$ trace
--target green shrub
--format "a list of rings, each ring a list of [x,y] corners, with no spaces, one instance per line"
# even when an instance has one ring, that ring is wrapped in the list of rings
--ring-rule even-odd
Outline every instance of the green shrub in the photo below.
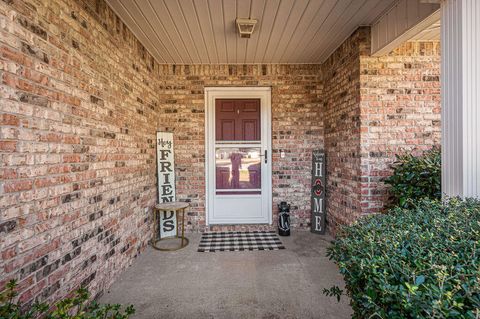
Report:
[[[414,156],[410,154],[396,155],[397,159],[393,165],[393,175],[385,179],[385,183],[391,186],[390,190],[394,205],[398,205],[405,208],[412,207],[412,203],[422,198],[441,199],[441,154],[439,148],[433,148],[420,156]]]
[[[16,282],[13,280],[8,283],[5,291],[0,294],[0,319],[32,319],[36,318],[55,319],[125,319],[135,312],[133,306],[131,305],[122,310],[121,305],[117,304],[113,305],[107,304],[100,305],[95,302],[89,304],[88,301],[90,296],[87,290],[83,288],[78,289],[71,298],[66,298],[60,301],[50,308],[49,305],[42,303],[36,303],[30,306],[12,302],[16,296]]]
[[[389,214],[366,217],[353,225],[342,228],[337,238],[328,250],[328,256],[335,261],[343,275],[354,312],[353,318],[473,318],[480,319],[480,201],[470,199],[466,200],[452,199],[444,203],[438,201],[423,199],[412,209],[395,208]],[[336,292],[331,288],[323,293],[331,295]]]

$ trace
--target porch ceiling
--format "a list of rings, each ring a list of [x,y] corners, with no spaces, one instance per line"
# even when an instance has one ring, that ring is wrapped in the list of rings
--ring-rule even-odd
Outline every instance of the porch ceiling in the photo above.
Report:
[[[156,59],[160,63],[190,64],[195,63],[211,64],[228,63],[321,63],[360,25],[369,25],[395,2],[395,0],[105,0]],[[237,35],[235,21],[236,17],[243,18],[248,17],[259,20],[251,39],[242,39]]]

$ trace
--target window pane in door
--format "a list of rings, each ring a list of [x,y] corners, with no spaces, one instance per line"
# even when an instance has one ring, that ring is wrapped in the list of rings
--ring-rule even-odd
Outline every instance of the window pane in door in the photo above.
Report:
[[[240,99],[216,99],[215,120],[215,131],[216,141],[260,141],[260,99],[250,99],[246,100]]]
[[[248,194],[260,194],[261,182],[261,148],[259,147],[238,148],[232,147],[222,147],[216,149],[215,159],[216,163],[216,190],[229,190],[229,192],[219,192],[223,194],[230,194],[234,193],[245,194],[246,191],[249,190]],[[255,190],[255,192],[250,191]]]

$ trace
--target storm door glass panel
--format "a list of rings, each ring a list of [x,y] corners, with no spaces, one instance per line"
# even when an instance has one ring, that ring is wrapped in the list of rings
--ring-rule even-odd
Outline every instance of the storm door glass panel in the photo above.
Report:
[[[217,195],[224,194],[261,194],[261,147],[216,147],[215,157],[216,179],[216,191]]]
[[[215,104],[216,106],[215,119],[215,161],[216,179],[215,183],[217,195],[254,195],[261,194],[261,173],[262,155],[260,127],[260,99],[217,99]]]

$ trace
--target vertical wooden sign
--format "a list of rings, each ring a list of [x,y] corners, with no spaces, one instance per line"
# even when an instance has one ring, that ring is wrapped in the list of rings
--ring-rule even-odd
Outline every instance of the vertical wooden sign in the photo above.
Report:
[[[312,156],[312,180],[311,203],[311,209],[312,213],[311,220],[311,232],[321,234],[325,234],[325,222],[326,218],[325,205],[325,193],[326,189],[325,168],[325,154],[323,150],[314,150]]]
[[[157,158],[158,192],[158,203],[171,202],[175,202],[175,183],[174,160],[174,154],[173,133],[169,132],[157,132],[156,141],[157,139]],[[171,237],[177,235],[177,221],[175,212],[170,211],[160,213],[160,238]]]

